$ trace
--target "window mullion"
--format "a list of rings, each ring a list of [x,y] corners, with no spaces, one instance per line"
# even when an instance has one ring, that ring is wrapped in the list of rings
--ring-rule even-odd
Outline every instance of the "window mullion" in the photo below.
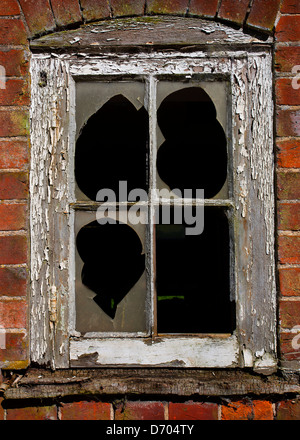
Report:
[[[146,262],[148,281],[147,285],[148,289],[149,307],[149,330],[152,335],[155,335],[157,326],[156,319],[156,300],[155,277],[155,230],[154,226],[156,194],[156,166],[157,144],[157,139],[156,135],[157,131],[156,110],[157,80],[152,74],[146,78],[146,92],[145,90],[146,101],[145,106],[148,112],[149,118],[149,189],[148,199],[149,201],[149,206],[147,236],[147,262]]]

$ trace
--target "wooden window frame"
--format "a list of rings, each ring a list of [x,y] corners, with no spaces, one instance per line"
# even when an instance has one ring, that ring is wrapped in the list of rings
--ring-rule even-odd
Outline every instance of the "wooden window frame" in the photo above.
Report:
[[[31,61],[32,91],[31,122],[31,170],[30,179],[31,201],[31,357],[33,362],[57,368],[120,366],[125,367],[232,368],[251,367],[258,371],[276,369],[276,316],[274,188],[272,69],[271,46],[265,45],[257,49],[245,44],[244,50],[231,48],[226,51],[216,50],[209,54],[204,49],[184,53],[180,51],[166,52],[159,50],[151,54],[142,52],[133,56],[115,53],[80,57],[76,53],[54,54],[34,54]],[[76,128],[76,105],[75,82],[82,80],[94,80],[104,75],[148,75],[150,88],[157,75],[197,75],[198,80],[205,81],[222,77],[229,81],[231,92],[229,114],[231,130],[230,146],[232,163],[234,215],[234,272],[237,327],[233,335],[203,335],[199,337],[152,338],[83,336],[74,329],[75,306],[74,259],[74,187],[74,159]],[[150,127],[154,123],[155,103],[154,95],[150,92],[148,106],[150,117]]]

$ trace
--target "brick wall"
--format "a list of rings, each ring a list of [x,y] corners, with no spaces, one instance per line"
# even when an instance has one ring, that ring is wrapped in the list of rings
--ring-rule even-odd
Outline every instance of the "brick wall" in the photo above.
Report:
[[[293,327],[300,326],[300,181],[300,4],[299,0],[169,0],[135,0],[119,1],[75,0],[0,0],[0,65],[5,68],[6,77],[5,88],[0,88],[0,334],[5,328],[6,348],[0,350],[1,369],[25,369],[29,364],[28,335],[29,251],[28,200],[29,160],[30,156],[29,125],[30,86],[29,67],[30,53],[28,43],[29,38],[95,20],[126,16],[149,14],[171,14],[214,19],[249,30],[275,34],[274,69],[275,76],[276,160],[277,210],[278,232],[277,240],[280,335],[280,356],[283,363],[292,362],[299,367],[300,350],[294,342],[298,331]],[[0,406],[0,419],[57,419],[79,418],[88,419],[170,419],[300,419],[300,404],[296,397],[285,401],[279,397],[269,400],[245,398],[224,403],[216,402],[167,402],[163,396],[161,401],[131,401],[118,405],[112,402],[90,401],[59,402],[32,404],[28,407],[26,402],[3,402]]]

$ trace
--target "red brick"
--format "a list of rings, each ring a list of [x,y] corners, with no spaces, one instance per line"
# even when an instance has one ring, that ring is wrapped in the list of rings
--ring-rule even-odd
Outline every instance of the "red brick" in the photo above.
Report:
[[[25,301],[21,300],[0,300],[0,328],[5,328],[10,329],[12,328],[17,329],[26,328],[26,305]]]
[[[79,401],[81,402],[63,403],[61,407],[61,419],[64,420],[110,420],[111,407],[110,403],[99,402],[89,401]]]
[[[78,0],[51,0],[52,9],[54,14],[55,19],[58,26],[63,26],[68,25],[73,23],[77,23],[82,21],[82,17]]]
[[[279,262],[283,264],[300,264],[300,236],[279,236],[278,241],[278,252]]]
[[[277,112],[277,136],[300,136],[300,110],[288,109],[284,110],[280,108]]]
[[[20,4],[26,20],[28,27],[32,35],[41,34],[54,29],[56,25],[52,12],[49,0],[19,0]]]
[[[10,168],[19,169],[26,169],[29,161],[29,150],[28,143],[23,141],[18,141],[4,140],[0,142],[0,169],[12,169]]]
[[[273,420],[273,414],[272,403],[268,401],[263,401],[255,400],[251,402],[245,402],[241,401],[237,402],[233,402],[228,405],[222,405],[222,420]]]
[[[206,17],[215,17],[217,13],[218,1],[219,0],[192,0],[190,1],[189,10],[189,15],[194,15]]]
[[[29,105],[30,101],[28,82],[21,79],[7,79],[5,85],[5,89],[0,89],[0,105],[4,106],[9,105]]]
[[[23,204],[0,204],[0,231],[15,231],[25,229],[27,223],[26,218],[27,220],[27,205]]]
[[[5,71],[6,77],[15,76],[19,77],[28,74],[29,66],[29,56],[26,52],[22,50],[12,49],[6,49],[0,52],[0,65],[4,67]]]
[[[290,400],[279,402],[277,406],[277,414],[276,419],[279,420],[300,420],[300,400],[298,399],[292,399],[294,400]]]
[[[111,16],[111,12],[109,6],[108,1],[104,0],[81,0],[80,2],[84,19],[88,21],[101,19],[103,18],[107,18]]]
[[[159,0],[148,0],[147,3],[147,12],[153,14],[172,14],[185,15],[187,11],[188,7],[188,0],[167,0],[163,1]]]
[[[0,16],[18,15],[20,13],[20,9],[17,0],[1,0],[0,7]]]
[[[7,264],[21,264],[26,263],[27,259],[27,238],[23,235],[14,235],[10,236],[0,236],[0,264],[6,265]]]
[[[28,174],[21,172],[11,172],[7,173],[2,171],[0,174],[0,200],[22,199],[26,199],[28,196]]]
[[[28,343],[26,334],[23,332],[18,333],[14,333],[7,331],[4,335],[2,334],[3,339],[1,344],[4,344],[5,348],[0,349],[0,361],[14,362],[15,361],[26,360],[28,355]]]
[[[26,29],[23,23],[20,19],[0,18],[0,44],[5,45],[15,44],[16,45],[27,45],[27,38]]]
[[[296,361],[300,360],[300,330],[299,328],[299,332],[295,333],[287,332],[289,333],[281,332],[280,335],[280,347],[281,359],[287,361]]]
[[[280,294],[284,296],[300,296],[300,268],[280,268],[279,271],[279,278]]]
[[[116,409],[115,416],[115,420],[164,420],[164,407],[162,402],[144,402],[140,401],[138,402],[126,402],[125,406],[121,405]]]
[[[3,296],[25,296],[27,287],[27,271],[25,267],[12,267],[4,267],[0,268],[0,299],[2,295]]]
[[[279,205],[278,214],[278,229],[281,230],[289,230],[296,231],[300,230],[300,203],[291,203],[293,204],[286,203],[282,203]]]
[[[284,14],[299,14],[300,12],[300,4],[299,0],[283,0],[281,7],[281,13]]]
[[[18,136],[23,136],[28,134],[29,126],[29,116],[27,111],[23,110],[0,110],[0,137],[4,137],[9,136],[7,137]]]
[[[29,407],[13,408],[7,408],[7,420],[57,420],[57,409],[55,405],[50,406]]]
[[[218,420],[218,405],[213,403],[205,403],[187,402],[185,403],[169,403],[169,420]]]
[[[241,0],[237,2],[236,0],[222,0],[220,8],[218,13],[218,17],[224,20],[226,20],[242,25],[245,19],[249,3],[249,0]]]
[[[280,301],[279,304],[279,312],[280,324],[282,328],[287,328],[291,329],[295,326],[300,324],[300,301],[294,300],[296,301]]]
[[[282,15],[276,27],[276,32],[275,34],[277,41],[283,42],[294,41],[299,41],[300,39],[300,15]]]
[[[121,0],[111,0],[110,2],[112,9],[113,16],[117,17],[120,16],[127,16],[142,15],[144,14],[145,6],[145,0],[128,0],[125,2]]]
[[[300,168],[300,139],[277,139],[276,143],[277,149],[277,162],[279,167],[288,168]]]
[[[256,28],[268,31],[272,31],[274,27],[275,22],[280,5],[281,0],[254,0],[247,21],[247,25],[253,28]]]
[[[281,78],[276,80],[276,103],[279,105],[300,105],[300,87],[299,89],[295,89],[292,82],[294,78]]]
[[[290,73],[295,65],[299,65],[300,55],[300,47],[298,46],[285,46],[283,47],[277,47],[275,53],[275,67],[277,71],[284,72],[288,72]]]
[[[300,172],[277,172],[277,180],[278,198],[282,200],[295,200],[300,199]]]

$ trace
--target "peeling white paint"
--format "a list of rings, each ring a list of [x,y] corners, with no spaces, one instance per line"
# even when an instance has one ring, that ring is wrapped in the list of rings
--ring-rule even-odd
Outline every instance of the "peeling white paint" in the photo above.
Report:
[[[271,59],[269,52],[253,53],[233,51],[218,51],[210,56],[203,51],[186,54],[158,52],[137,54],[133,57],[123,54],[109,54],[94,56],[72,54],[34,55],[31,66],[32,86],[31,129],[32,157],[30,179],[31,203],[31,254],[32,294],[31,309],[32,323],[31,340],[32,360],[62,367],[69,366],[68,340],[69,332],[77,335],[74,324],[75,317],[74,270],[73,215],[69,205],[74,199],[73,159],[75,136],[75,108],[74,79],[83,75],[90,78],[96,78],[100,75],[115,75],[120,74],[145,75],[151,79],[146,85],[152,89],[157,74],[180,74],[188,76],[200,71],[206,74],[222,74],[231,84],[231,106],[230,123],[232,127],[232,139],[229,144],[231,162],[230,166],[233,176],[233,199],[231,203],[235,210],[235,267],[236,283],[235,292],[238,314],[238,334],[227,339],[201,338],[166,338],[160,344],[146,345],[141,339],[127,338],[117,338],[105,340],[83,338],[71,341],[71,358],[79,364],[82,355],[96,353],[94,362],[103,365],[123,363],[144,365],[169,364],[175,361],[183,362],[185,366],[216,367],[244,365],[253,366],[253,353],[264,351],[264,355],[255,361],[255,365],[264,367],[273,363],[276,346],[274,229],[273,148],[272,128],[273,120]],[[47,83],[44,88],[39,86],[41,70],[47,72]],[[238,359],[238,343],[244,343],[243,360]],[[155,101],[145,100],[146,107],[155,105]],[[263,232],[263,239],[254,233],[255,229]],[[256,263],[258,249],[261,269]],[[151,142],[156,142],[154,129]],[[264,246],[258,246],[262,239]],[[152,178],[156,175],[153,167]]]

